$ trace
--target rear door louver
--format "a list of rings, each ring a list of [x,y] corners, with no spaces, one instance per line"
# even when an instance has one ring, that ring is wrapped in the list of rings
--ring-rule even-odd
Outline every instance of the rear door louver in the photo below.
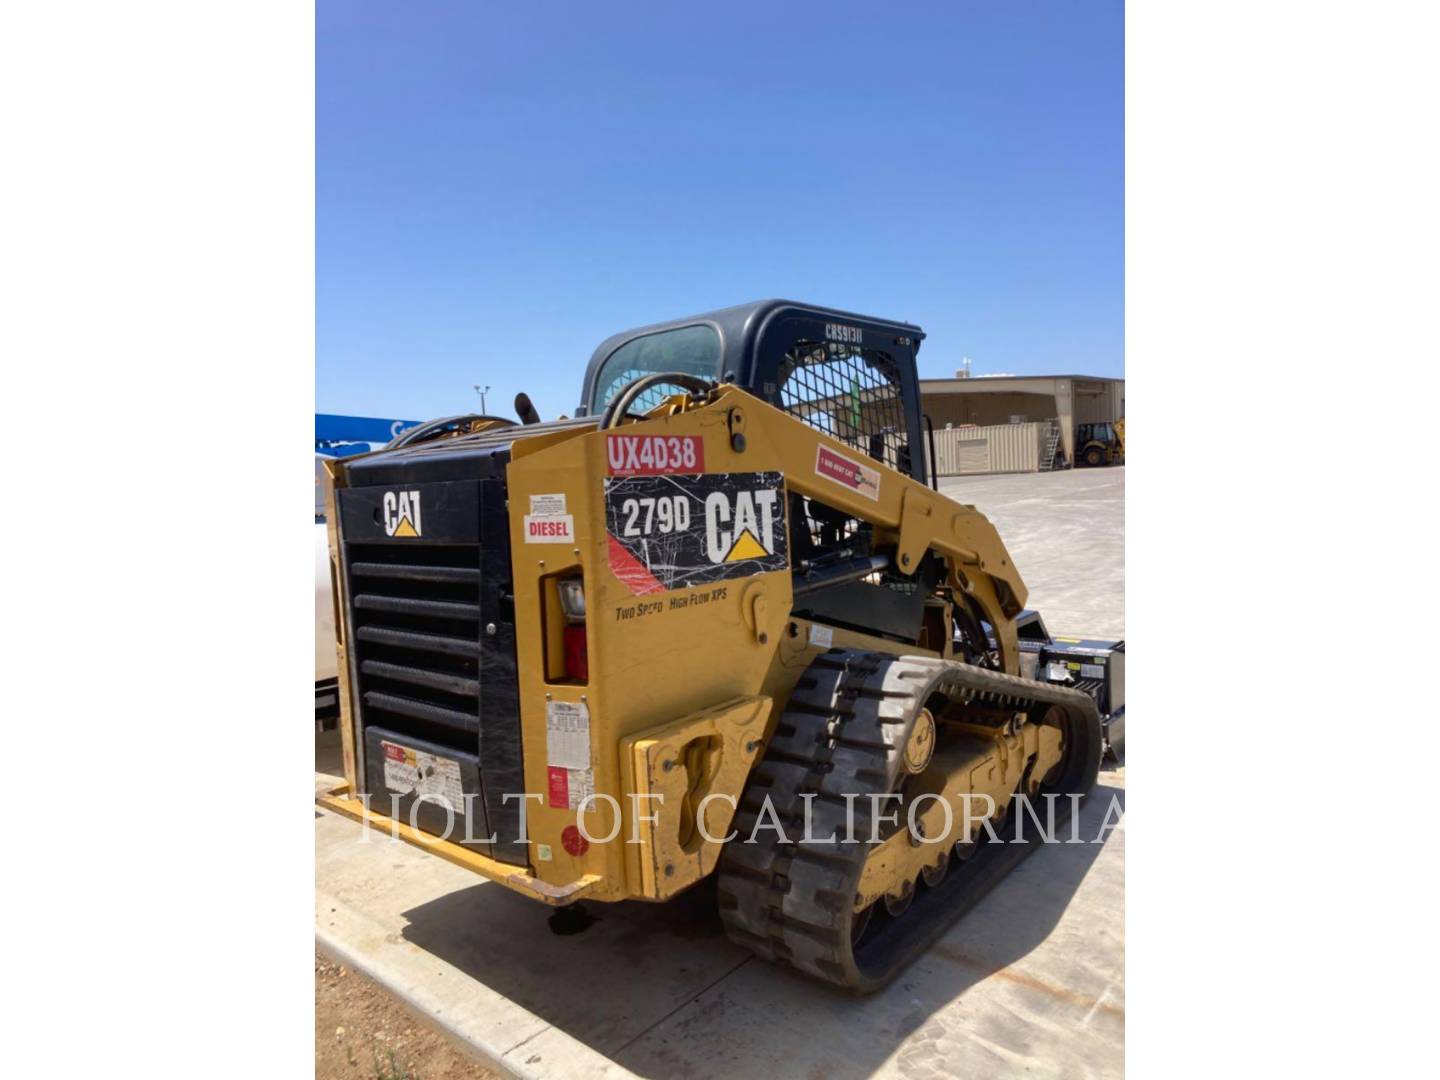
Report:
[[[416,728],[415,733],[433,742],[476,753],[480,725],[479,702],[480,619],[478,547],[441,545],[350,545],[350,579],[360,696],[368,723],[393,728]]]
[[[399,477],[380,485],[342,488],[337,493],[344,561],[354,714],[359,720],[355,743],[362,758],[358,775],[362,790],[384,803],[389,793],[412,791],[394,810],[404,816],[418,804],[422,829],[443,830],[446,821],[418,793],[426,789],[405,771],[415,761],[442,774],[452,767],[428,755],[452,754],[460,769],[467,801],[464,826],[475,838],[499,837],[493,845],[481,838],[470,842],[498,859],[524,866],[528,861],[518,801],[503,794],[525,791],[515,652],[508,513],[503,479],[483,475],[478,479],[429,482],[420,477]],[[404,531],[398,529],[396,511],[402,504],[410,514]]]

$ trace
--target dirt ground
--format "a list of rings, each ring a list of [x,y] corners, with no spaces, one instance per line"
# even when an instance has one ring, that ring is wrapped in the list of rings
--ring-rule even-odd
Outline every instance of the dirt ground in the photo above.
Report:
[[[498,1075],[479,1064],[447,1036],[414,1015],[380,985],[343,965],[335,964],[317,951],[315,959],[316,1080],[487,1080]]]

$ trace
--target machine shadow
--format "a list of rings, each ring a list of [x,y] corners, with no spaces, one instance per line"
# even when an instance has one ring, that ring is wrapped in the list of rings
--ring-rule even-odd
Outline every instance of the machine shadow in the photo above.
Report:
[[[1094,842],[1113,800],[1124,815],[1124,789],[1107,784],[1103,772],[1094,792],[1081,806],[1079,832],[1085,843],[1046,845],[1030,856],[887,989],[869,997],[855,997],[759,960],[726,939],[718,917],[712,878],[667,904],[626,903],[588,906],[598,919],[581,933],[565,937],[550,931],[546,908],[489,882],[461,889],[406,911],[402,937],[641,1076],[733,1076],[746,1072],[741,1060],[707,1052],[701,1044],[719,1012],[727,1015],[748,1037],[743,1062],[794,1060],[796,1031],[806,1031],[806,1072],[829,1077],[868,1077],[935,1013],[983,979],[1023,958],[1050,936],[1104,845]],[[775,1054],[758,1042],[773,1038]],[[734,1014],[753,1012],[754,1023]]]

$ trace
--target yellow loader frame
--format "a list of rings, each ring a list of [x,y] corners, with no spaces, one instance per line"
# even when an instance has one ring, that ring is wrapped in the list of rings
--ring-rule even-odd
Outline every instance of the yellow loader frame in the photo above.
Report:
[[[1002,671],[1020,671],[1014,619],[1026,604],[1027,590],[994,526],[982,515],[880,462],[861,459],[880,478],[875,491],[859,491],[820,472],[816,456],[824,452],[855,461],[856,450],[732,385],[721,385],[700,403],[677,394],[639,420],[608,432],[582,426],[517,435],[507,472],[516,627],[516,651],[529,864],[520,868],[422,831],[358,798],[356,740],[335,494],[346,482],[347,458],[327,463],[326,498],[335,599],[345,785],[319,796],[320,804],[549,905],[563,905],[582,899],[664,901],[713,871],[739,795],[795,685],[813,659],[830,646],[949,658],[953,634],[948,605],[939,612],[937,630],[919,645],[823,626],[792,616],[792,579],[789,567],[712,586],[705,604],[674,604],[677,592],[638,597],[610,569],[603,489],[607,473],[606,438],[613,433],[700,438],[706,473],[783,472],[786,491],[812,497],[873,525],[875,546],[894,545],[894,567],[913,574],[928,551],[944,559],[947,585],[972,599],[993,631]],[[547,707],[552,701],[585,706],[589,713],[595,803],[586,813],[546,806]],[[587,610],[588,684],[557,677],[561,627],[557,581],[583,574]],[[559,493],[574,520],[574,546],[528,543],[520,511],[533,496]]]

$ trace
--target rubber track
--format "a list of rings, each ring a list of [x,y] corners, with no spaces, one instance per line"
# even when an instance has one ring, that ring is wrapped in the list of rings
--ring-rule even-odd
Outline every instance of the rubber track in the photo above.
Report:
[[[1089,792],[1098,771],[1101,747],[1100,720],[1093,701],[1083,693],[946,660],[837,649],[818,656],[796,686],[762,759],[747,783],[733,825],[739,832],[722,852],[718,881],[720,913],[728,935],[759,955],[859,993],[880,989],[1039,843],[986,844],[966,863],[954,862],[945,880],[935,889],[921,888],[904,916],[887,924],[873,943],[863,943],[858,957],[850,947],[853,898],[870,845],[845,841],[846,794],[854,794],[855,837],[870,836],[869,795],[892,791],[913,720],[931,694],[939,692],[957,702],[1022,710],[1046,703],[1064,706],[1068,716],[1067,753],[1055,791]],[[795,842],[803,836],[804,796],[810,796],[811,835],[838,838],[831,842]],[[749,844],[767,795],[773,809]],[[1057,799],[1057,821],[1067,818],[1071,799]],[[772,826],[777,815],[789,838],[782,840]]]

